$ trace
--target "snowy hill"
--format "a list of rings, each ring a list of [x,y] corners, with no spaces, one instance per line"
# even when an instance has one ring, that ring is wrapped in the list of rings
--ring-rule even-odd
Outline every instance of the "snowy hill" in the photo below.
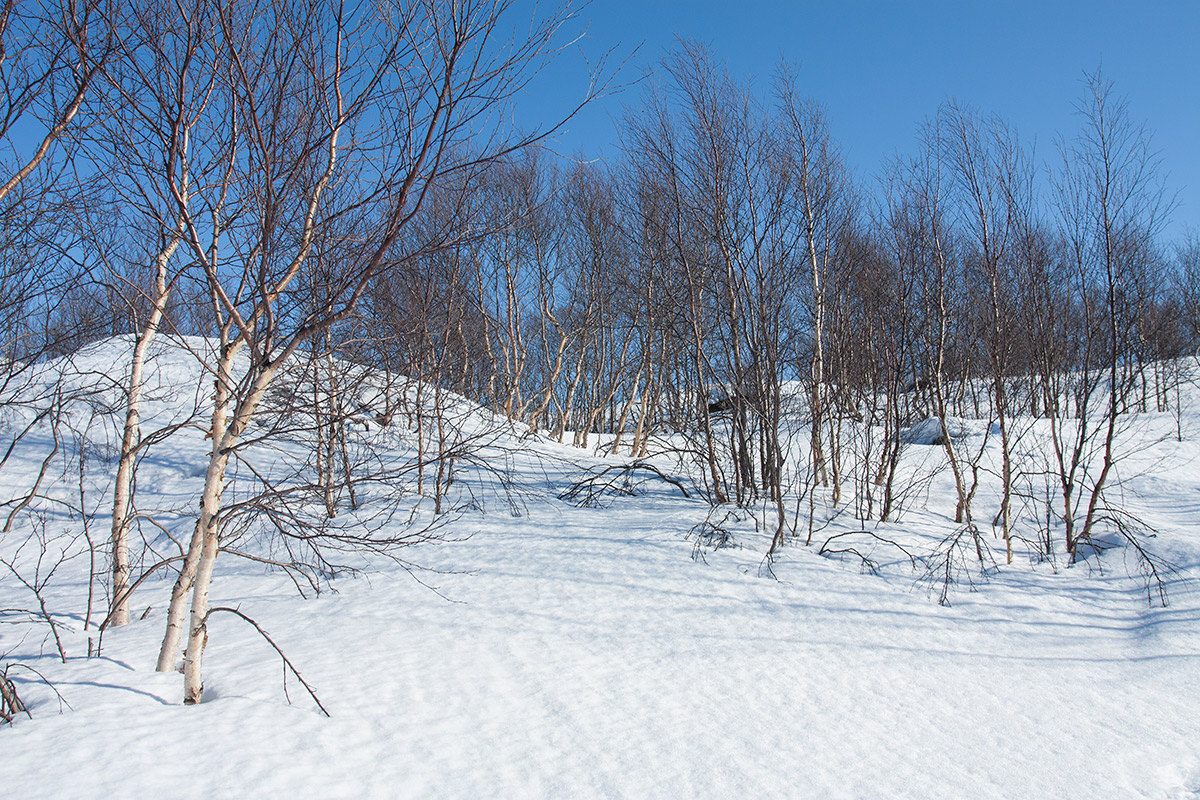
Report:
[[[280,571],[281,546],[258,517],[247,523],[236,545],[255,559],[221,556],[211,605],[237,609],[262,627],[329,709],[327,719],[260,632],[233,613],[211,618],[203,704],[184,708],[179,675],[153,671],[173,577],[162,568],[134,594],[134,623],[97,634],[105,605],[103,553],[127,341],[114,340],[38,370],[21,391],[44,398],[58,384],[95,389],[66,410],[61,447],[43,424],[22,440],[0,472],[6,500],[24,495],[52,449],[46,485],[0,538],[0,661],[31,712],[0,728],[0,795],[7,797],[769,797],[1180,798],[1200,796],[1200,416],[1194,395],[1176,436],[1170,415],[1140,414],[1125,434],[1130,453],[1121,490],[1163,563],[1173,565],[1165,607],[1121,544],[1077,564],[1036,559],[1023,544],[1013,564],[957,579],[946,607],[923,561],[953,526],[953,489],[945,473],[931,468],[900,519],[863,534],[846,516],[826,512],[812,547],[795,541],[768,563],[766,513],[717,514],[733,540],[716,551],[696,541],[695,530],[714,513],[707,502],[647,472],[634,490],[585,508],[558,498],[574,481],[618,462],[533,436],[456,396],[438,398],[461,446],[441,517],[430,498],[413,494],[415,433],[400,419],[383,425],[364,412],[354,440],[387,467],[356,510],[337,517],[337,530],[422,531],[431,524],[433,536],[384,556],[337,548],[337,574]],[[207,449],[202,421],[208,379],[195,355],[176,345],[160,345],[152,362],[146,428],[180,427],[144,456],[137,503],[155,522],[142,528],[149,554],[170,555],[170,539],[189,536]],[[242,456],[239,478],[293,486],[307,463],[305,415],[280,413],[259,423],[266,434]],[[938,449],[917,443],[908,457],[910,470],[940,458]],[[4,424],[11,433],[34,419],[28,409],[10,404]],[[664,458],[652,462],[667,476],[680,475],[678,464]]]

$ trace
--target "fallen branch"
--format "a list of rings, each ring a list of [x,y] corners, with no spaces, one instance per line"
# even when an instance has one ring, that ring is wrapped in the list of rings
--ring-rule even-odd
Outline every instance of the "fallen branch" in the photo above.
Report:
[[[692,560],[707,563],[704,551],[715,552],[723,548],[734,546],[734,538],[731,528],[744,520],[738,510],[729,510],[715,507],[710,509],[705,519],[690,529],[685,535],[685,540],[693,540]],[[719,521],[714,522],[714,518],[718,512],[724,514]]]
[[[559,495],[559,499],[570,501],[580,506],[595,506],[599,504],[599,499],[608,494],[634,495],[630,480],[631,475],[636,472],[646,472],[677,488],[686,499],[692,497],[681,481],[666,474],[652,464],[642,461],[636,461],[629,464],[611,465],[595,473],[589,473],[583,478],[573,483]]]
[[[871,574],[879,574],[879,563],[852,545],[831,547],[831,543],[843,537],[858,535],[864,535],[897,549],[910,561],[913,569],[917,569],[917,558],[913,553],[897,542],[871,531],[861,530],[852,530],[830,536],[818,549],[818,555],[828,557],[846,554],[855,556],[860,559],[863,570]]]
[[[284,680],[284,693],[290,705],[290,697],[287,692],[286,679],[287,669],[290,669],[297,679],[304,687],[325,716],[331,716],[319,699],[312,687],[306,682],[292,663],[280,648],[257,622],[237,609],[226,607],[214,607],[209,610],[205,616],[202,624],[206,627],[208,620],[212,614],[219,612],[226,612],[236,615],[253,626],[280,656],[285,665]]]

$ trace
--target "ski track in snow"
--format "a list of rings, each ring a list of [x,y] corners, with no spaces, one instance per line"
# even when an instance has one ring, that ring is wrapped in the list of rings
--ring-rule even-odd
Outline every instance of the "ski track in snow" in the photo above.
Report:
[[[515,518],[501,506],[464,516],[453,529],[469,539],[405,550],[435,593],[395,566],[380,565],[311,600],[299,599],[286,578],[222,555],[211,604],[236,606],[257,620],[285,650],[333,715],[325,719],[293,678],[284,697],[281,662],[256,632],[230,614],[212,618],[204,704],[182,708],[180,676],[152,672],[171,583],[149,580],[134,599],[137,610],[153,605],[148,618],[105,634],[103,657],[59,663],[41,637],[0,627],[0,652],[16,650],[56,685],[73,708],[60,714],[50,692],[23,679],[35,718],[0,728],[0,796],[16,798],[308,798],[417,797],[1200,798],[1200,590],[1178,583],[1168,608],[1149,608],[1142,588],[1109,553],[1103,571],[1016,563],[939,607],[901,561],[873,577],[799,546],[787,548],[765,576],[766,535],[739,527],[737,545],[693,562],[686,531],[704,518],[706,506],[659,486],[601,509],[577,509],[553,499],[529,499]],[[1200,471],[1187,447],[1172,455],[1174,470],[1131,481],[1167,552],[1196,577]],[[164,455],[141,491],[185,498],[198,481]],[[76,603],[85,589],[87,566],[75,563],[53,600]],[[910,530],[936,536],[936,517],[913,513]],[[86,634],[73,632],[65,640],[69,655],[86,653]],[[199,433],[177,451],[181,459],[204,451]],[[0,607],[18,595],[0,582]]]

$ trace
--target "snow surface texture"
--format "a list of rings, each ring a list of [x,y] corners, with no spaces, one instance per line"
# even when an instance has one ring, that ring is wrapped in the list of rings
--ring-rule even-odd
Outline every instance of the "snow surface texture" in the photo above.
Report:
[[[571,470],[548,467],[579,451],[531,439],[525,471],[519,517],[500,503],[466,514],[452,525],[459,541],[407,548],[403,558],[435,571],[418,573],[436,593],[387,560],[309,600],[300,599],[287,578],[253,563],[221,556],[212,604],[237,606],[270,632],[333,714],[325,719],[292,677],[285,700],[280,660],[256,632],[231,614],[212,618],[203,705],[183,708],[181,676],[153,672],[171,582],[165,574],[138,589],[134,624],[105,633],[102,658],[88,659],[81,607],[89,574],[86,559],[68,561],[47,592],[48,605],[63,617],[68,663],[60,664],[42,624],[0,625],[0,654],[38,669],[62,694],[68,709],[39,681],[13,674],[34,715],[0,728],[0,796],[15,798],[463,797],[1200,798],[1200,571],[1200,414],[1190,416],[1184,442],[1161,442],[1145,463],[1157,470],[1128,484],[1162,551],[1182,568],[1166,608],[1153,608],[1119,548],[1072,569],[1020,558],[940,607],[897,553],[881,548],[878,576],[798,545],[787,548],[765,575],[762,558],[770,539],[748,519],[735,530],[736,544],[694,561],[687,531],[706,517],[708,506],[652,479],[637,496],[615,498],[604,508],[576,508],[555,498]],[[143,465],[138,502],[167,507],[198,490],[205,443],[199,431],[185,431]],[[937,539],[950,524],[952,492],[942,475],[930,488],[927,506],[885,529],[914,548]],[[197,374],[176,352],[158,359],[161,387],[187,386]],[[177,401],[163,391],[155,413],[182,415],[195,401],[194,383]],[[29,606],[23,587],[0,578],[0,608]],[[104,474],[97,467],[94,488],[102,537]],[[119,341],[94,358],[119,369]],[[10,465],[3,478],[20,487]]]

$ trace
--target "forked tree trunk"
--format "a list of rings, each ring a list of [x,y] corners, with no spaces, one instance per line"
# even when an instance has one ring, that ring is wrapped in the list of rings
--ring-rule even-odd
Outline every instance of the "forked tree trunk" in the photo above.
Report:
[[[206,472],[199,517],[195,525],[183,566],[173,588],[166,627],[156,667],[160,673],[174,670],[180,649],[187,606],[187,597],[193,587],[202,550],[206,537],[215,532],[216,520],[229,454],[223,451],[231,401],[232,371],[233,360],[242,346],[224,344],[218,365],[218,376],[215,382],[214,404],[210,434],[213,440],[213,447]]]
[[[224,476],[233,448],[237,446],[267,388],[277,373],[279,362],[273,362],[273,366],[265,368],[256,376],[253,386],[238,406],[234,415],[220,437],[214,436],[214,446],[206,475],[205,488],[202,497],[202,516],[203,528],[192,591],[189,637],[183,660],[184,672],[184,705],[193,705],[201,702],[203,690],[202,673],[203,654],[207,641],[208,598],[215,561],[219,552],[219,533],[218,516],[221,506],[224,487]]]

